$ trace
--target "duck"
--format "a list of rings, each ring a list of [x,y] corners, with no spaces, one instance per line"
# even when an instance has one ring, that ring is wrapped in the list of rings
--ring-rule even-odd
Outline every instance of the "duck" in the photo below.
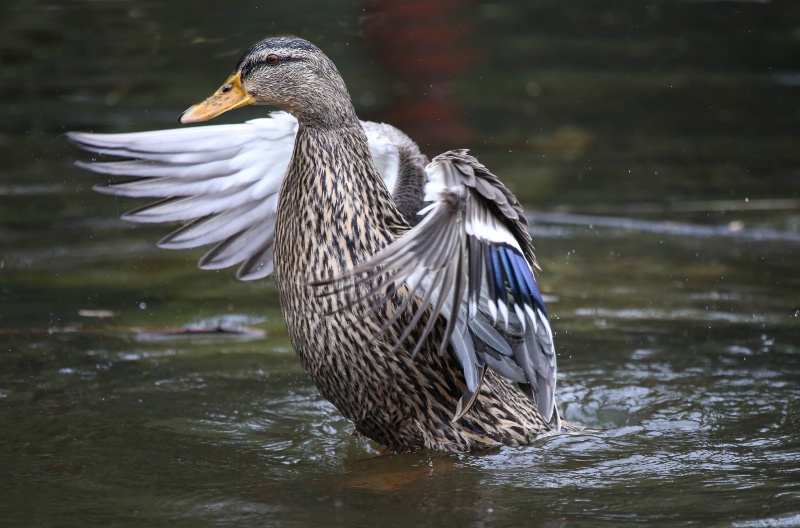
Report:
[[[502,446],[524,446],[543,436],[571,431],[576,427],[561,419],[555,395],[557,368],[553,334],[535,274],[539,270],[527,221],[519,201],[500,180],[465,149],[451,150],[428,160],[409,136],[388,124],[359,121],[341,73],[321,49],[306,40],[292,36],[267,38],[250,47],[220,89],[179,116],[182,124],[200,123],[247,104],[277,107],[266,117],[239,123],[120,134],[69,132],[69,139],[84,150],[125,159],[78,161],[80,167],[112,177],[95,190],[117,196],[158,198],[157,202],[122,215],[125,220],[148,223],[183,222],[158,243],[162,248],[179,249],[213,245],[198,265],[206,270],[240,265],[236,277],[245,281],[273,277],[288,333],[300,362],[321,394],[353,424],[355,431],[395,453],[421,451],[467,452]]]

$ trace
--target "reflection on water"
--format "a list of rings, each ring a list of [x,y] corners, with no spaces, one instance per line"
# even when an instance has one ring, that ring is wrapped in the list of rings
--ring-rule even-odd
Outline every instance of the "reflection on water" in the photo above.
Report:
[[[776,239],[654,229],[638,234],[617,223],[537,224],[533,232],[559,351],[559,397],[567,419],[599,430],[590,434],[544,438],[531,447],[460,456],[429,454],[383,456],[318,395],[290,349],[272,282],[235,283],[232,271],[200,272],[194,267],[200,253],[160,251],[153,246],[165,229],[127,226],[116,217],[137,204],[91,193],[95,179],[70,167],[77,154],[59,134],[67,130],[121,131],[174,127],[180,111],[215,88],[246,45],[269,33],[300,33],[328,50],[346,77],[363,117],[388,115],[395,104],[430,105],[424,89],[386,70],[404,54],[380,45],[379,31],[427,28],[424,15],[408,27],[358,4],[230,2],[225,9],[200,0],[188,11],[178,3],[16,1],[0,6],[1,155],[0,260],[0,493],[4,519],[11,525],[303,525],[362,526],[387,525],[614,526],[629,524],[740,526],[792,526],[800,523],[800,333],[800,249],[791,237]],[[478,5],[460,10],[469,33],[456,33],[480,59],[452,76],[432,76],[432,96],[449,98],[474,138],[433,137],[424,144],[428,152],[468,145],[533,208],[618,217],[663,225],[664,221],[795,235],[799,232],[797,127],[800,11],[793,3],[657,2],[626,7],[599,2],[584,4]],[[195,323],[259,329],[264,336],[168,335]],[[258,109],[224,117],[233,122],[261,115]]]

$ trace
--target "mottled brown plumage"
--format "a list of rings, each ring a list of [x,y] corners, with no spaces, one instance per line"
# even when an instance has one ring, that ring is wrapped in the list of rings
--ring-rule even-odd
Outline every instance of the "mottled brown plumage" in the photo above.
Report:
[[[292,58],[284,72],[267,67],[257,81],[242,80],[245,90],[295,114],[300,124],[293,156],[281,190],[276,230],[275,278],[291,340],[303,364],[324,397],[333,403],[363,434],[398,452],[424,447],[449,451],[463,451],[500,444],[515,445],[527,443],[549,429],[528,398],[489,370],[474,406],[458,421],[450,422],[458,401],[465,389],[460,367],[451,353],[440,357],[437,350],[442,331],[437,331],[414,360],[408,350],[413,341],[393,350],[399,335],[393,327],[382,333],[380,322],[401,299],[402,288],[375,315],[362,303],[346,309],[354,292],[320,297],[310,282],[342,275],[389,244],[408,229],[408,224],[396,207],[372,163],[366,139],[335,67],[319,50],[303,46],[295,48],[296,40],[275,39],[265,42],[256,54]],[[291,93],[290,101],[276,98],[274,93]],[[309,80],[309,71],[321,74]]]
[[[366,141],[359,127],[354,126],[332,130],[301,126],[292,162],[281,191],[280,203],[293,205],[279,208],[276,230],[275,276],[290,337],[302,363],[324,397],[333,403],[363,434],[398,452],[424,447],[449,451],[463,451],[500,444],[517,445],[529,442],[548,428],[527,397],[490,371],[475,405],[462,419],[454,423],[450,421],[465,385],[459,364],[450,353],[441,358],[436,352],[442,331],[437,332],[415,360],[407,348],[392,350],[400,334],[392,329],[382,334],[380,323],[399,301],[402,292],[391,298],[378,314],[370,313],[364,304],[343,310],[352,300],[345,295],[320,297],[309,284],[318,279],[339,276],[371,256],[406,231],[408,225],[397,210],[366,155]]]
[[[110,174],[130,173],[154,178],[101,189],[105,192],[135,196],[165,196],[167,192],[184,189],[189,197],[141,209],[130,216],[135,222],[198,218],[174,209],[198,202],[214,213],[167,237],[173,248],[222,241],[205,260],[217,267],[247,260],[244,270],[254,278],[274,274],[289,335],[302,364],[322,394],[366,436],[399,453],[424,448],[448,451],[466,451],[500,445],[522,445],[562,427],[553,396],[555,384],[555,357],[550,329],[531,269],[536,266],[527,226],[517,201],[494,175],[463,151],[448,152],[423,169],[425,159],[408,137],[391,127],[359,122],[342,79],[332,62],[316,47],[300,38],[284,37],[260,41],[245,54],[228,82],[209,99],[184,113],[183,122],[203,121],[231,108],[251,103],[276,105],[296,116],[298,123],[293,153],[279,191],[270,219],[232,225],[217,237],[209,226],[223,225],[225,211],[210,193],[206,200],[196,171],[210,172],[203,163],[218,163],[243,148],[235,145],[205,155],[180,141],[181,156],[171,154],[180,148],[158,146],[157,137],[129,135],[138,146],[124,147],[126,139],[75,133],[70,138],[91,151],[104,149],[152,160],[120,166],[107,163],[88,168]],[[388,135],[399,151],[401,174],[391,194],[374,164],[366,134],[377,129]],[[215,191],[245,215],[257,209],[228,191]],[[441,280],[455,281],[453,302],[437,303]],[[428,197],[434,207],[421,223],[417,213],[423,206],[423,185],[432,182]],[[414,268],[416,256],[435,267],[427,271]],[[393,282],[393,268],[406,269],[405,279]],[[188,183],[176,183],[172,175],[189,176]],[[226,189],[237,185],[202,184]]]

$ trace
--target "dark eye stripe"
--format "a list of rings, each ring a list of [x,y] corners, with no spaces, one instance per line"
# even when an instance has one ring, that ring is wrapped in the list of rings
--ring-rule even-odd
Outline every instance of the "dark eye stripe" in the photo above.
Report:
[[[252,71],[265,63],[271,66],[286,62],[298,62],[308,60],[304,57],[285,55],[282,56],[275,53],[270,53],[259,61],[255,61],[250,59],[240,67],[239,71],[240,71],[243,78],[248,76]],[[275,59],[270,59],[270,57],[275,57]]]

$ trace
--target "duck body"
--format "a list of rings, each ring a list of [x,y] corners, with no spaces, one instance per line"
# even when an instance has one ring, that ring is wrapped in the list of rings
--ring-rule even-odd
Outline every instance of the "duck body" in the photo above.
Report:
[[[310,284],[314,279],[338,277],[380,251],[411,228],[399,212],[365,153],[368,146],[359,126],[327,131],[300,126],[292,159],[280,193],[279,205],[275,236],[275,279],[290,337],[303,366],[314,381],[320,393],[351,421],[359,432],[396,452],[427,448],[448,451],[466,451],[497,445],[519,445],[528,443],[548,428],[523,394],[492,373],[484,380],[482,393],[465,416],[455,422],[450,419],[466,386],[453,352],[439,356],[435,344],[442,339],[441,331],[428,337],[430,343],[413,359],[410,347],[393,348],[400,336],[397,330],[383,331],[378,321],[385,320],[407,292],[398,292],[374,313],[361,303],[343,311],[357,291],[338,292],[336,296],[321,297]]]
[[[390,190],[372,158],[370,127],[358,121],[341,77],[332,62],[314,45],[293,37],[268,39],[251,48],[221,90],[183,115],[186,122],[203,120],[250,101],[282,107],[295,116],[298,123],[292,153],[277,195],[273,230],[246,253],[263,259],[254,269],[273,271],[289,336],[302,364],[321,393],[363,434],[397,453],[425,448],[460,452],[500,445],[521,445],[562,428],[553,394],[555,383],[555,356],[550,329],[532,270],[536,264],[525,221],[517,202],[497,178],[464,151],[450,151],[423,169],[421,156],[415,145],[399,163],[412,166]],[[72,139],[94,151],[103,141],[75,134]],[[222,241],[223,252],[238,242]],[[114,173],[111,169],[92,168],[96,171]]]

